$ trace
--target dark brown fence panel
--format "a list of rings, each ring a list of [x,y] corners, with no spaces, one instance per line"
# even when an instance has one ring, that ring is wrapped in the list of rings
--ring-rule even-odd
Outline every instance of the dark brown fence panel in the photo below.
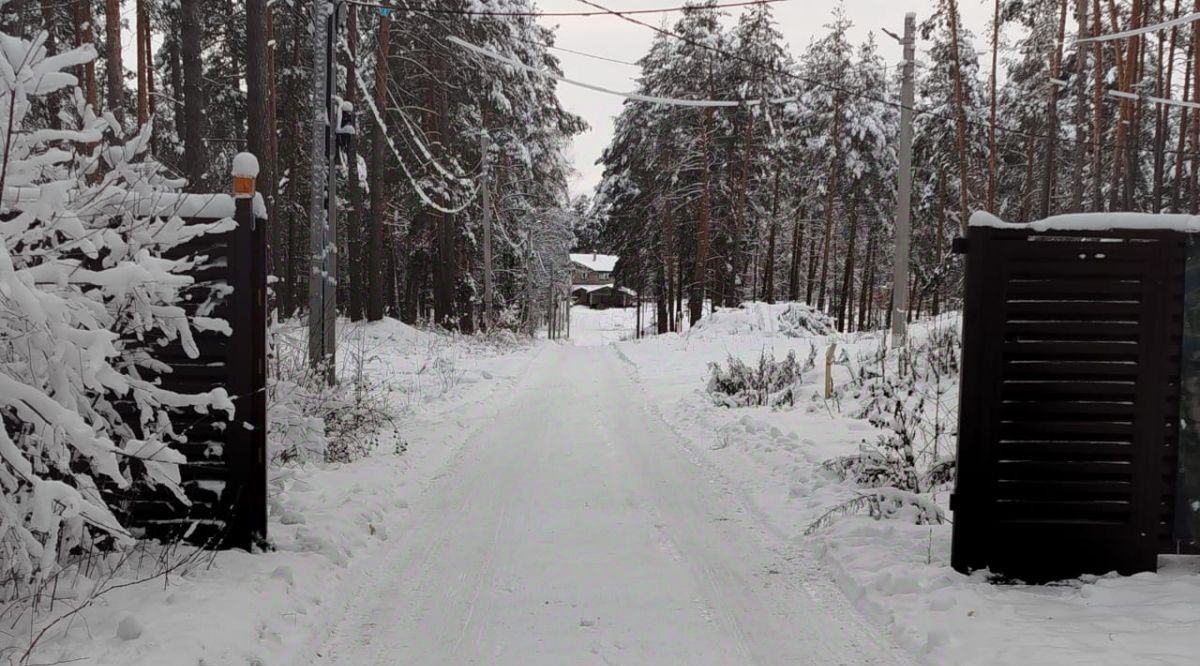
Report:
[[[236,406],[235,418],[229,421],[224,413],[202,415],[183,409],[174,416],[175,430],[186,439],[171,446],[185,455],[188,462],[180,466],[182,486],[190,503],[185,505],[166,490],[137,487],[116,494],[126,524],[146,537],[171,539],[186,535],[192,541],[203,545],[247,548],[266,541],[266,258],[265,221],[254,219],[250,198],[236,200],[236,228],[228,233],[203,235],[168,252],[171,258],[194,257],[199,259],[190,274],[196,282],[183,291],[183,306],[188,315],[224,319],[233,333],[198,329],[194,335],[199,355],[192,359],[178,342],[148,350],[154,357],[170,366],[172,371],[156,377],[164,388],[182,393],[195,393],[224,387]],[[189,224],[211,223],[218,220],[195,218]]]
[[[973,227],[967,245],[966,292],[957,484],[952,501],[955,517],[952,562],[961,571],[988,568],[995,573],[1032,581],[1114,571],[1129,573],[1153,569],[1171,531],[1179,400],[1179,365],[1185,237],[1177,232],[1037,232]]]

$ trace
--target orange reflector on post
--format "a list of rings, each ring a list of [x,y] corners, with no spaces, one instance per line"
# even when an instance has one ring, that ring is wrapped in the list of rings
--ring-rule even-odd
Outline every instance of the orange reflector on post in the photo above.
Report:
[[[233,178],[233,191],[235,195],[253,195],[255,192],[255,177],[251,176],[235,176]]]

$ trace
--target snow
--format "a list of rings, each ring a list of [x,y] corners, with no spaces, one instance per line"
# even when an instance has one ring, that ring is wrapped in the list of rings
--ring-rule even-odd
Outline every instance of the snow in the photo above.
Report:
[[[1098,231],[1121,230],[1170,230],[1188,233],[1200,232],[1200,216],[1179,214],[1121,213],[1083,213],[1059,215],[1026,224],[1008,223],[987,212],[977,211],[970,217],[970,227],[989,227],[1003,229],[1024,229],[1034,231]]]
[[[598,346],[633,338],[636,327],[637,308],[621,308],[595,309],[589,307],[576,305],[571,308],[571,320],[570,341],[577,346]],[[643,305],[643,324],[647,327],[654,327],[654,305]]]
[[[569,255],[571,261],[582,265],[596,272],[611,273],[615,270],[619,257],[614,255],[610,255],[586,253],[573,253]]]
[[[794,303],[780,303],[772,304],[753,302],[736,309],[721,309],[702,319],[686,334],[690,337],[701,337],[739,335],[757,335],[767,337],[783,337],[804,338],[828,334],[833,331],[833,322],[829,317],[806,305]]]
[[[490,398],[505,393],[522,376],[538,349],[526,344],[503,344],[421,331],[390,319],[363,327],[342,327],[343,342],[356,350],[341,355],[346,363],[359,352],[366,360],[364,371],[380,382],[395,415],[394,425],[383,432],[372,456],[347,464],[316,463],[272,468],[270,478],[270,535],[275,551],[252,554],[237,550],[203,554],[197,565],[162,579],[111,591],[76,619],[52,629],[34,664],[81,659],[90,666],[233,664],[290,664],[304,656],[338,618],[338,609],[364,572],[376,567],[391,539],[402,539],[411,513],[407,507],[454,458],[469,434],[487,425],[494,414]],[[125,583],[154,566],[151,552],[143,566],[124,571],[112,582]],[[21,636],[0,635],[0,654],[11,641],[22,645]],[[70,607],[59,604],[51,615],[59,615]]]
[[[768,527],[813,555],[861,610],[922,663],[938,666],[1036,664],[1074,665],[1193,664],[1200,649],[1200,562],[1195,558],[1165,558],[1158,574],[1090,577],[1049,586],[993,585],[981,575],[965,576],[949,567],[952,525],[916,525],[904,520],[875,520],[864,515],[846,515],[806,536],[806,531],[825,511],[863,491],[822,468],[823,461],[855,452],[859,444],[880,432],[868,422],[851,418],[853,397],[845,396],[824,402],[817,389],[823,382],[822,365],[808,378],[810,398],[793,408],[720,408],[702,391],[707,375],[705,364],[731,354],[753,364],[764,351],[782,359],[791,350],[802,358],[814,344],[822,360],[828,345],[835,342],[853,358],[878,347],[878,336],[838,335],[791,338],[760,330],[735,330],[721,334],[655,337],[615,344],[660,417],[681,436],[700,463],[712,466]],[[835,385],[844,387],[854,364],[853,360],[833,366]],[[915,325],[911,337],[916,340],[953,319]],[[946,491],[931,496],[948,515]]]
[[[836,589],[821,580],[819,566],[765,529],[712,469],[696,463],[687,447],[642,401],[638,387],[613,349],[547,345],[519,382],[502,400],[494,401],[491,423],[471,436],[445,475],[408,509],[418,519],[389,545],[386,559],[350,588],[345,618],[306,663],[337,665],[444,664],[545,665],[596,663],[720,665],[757,663],[904,664],[904,655],[869,626]]]
[[[256,178],[259,173],[259,163],[257,158],[254,154],[247,152],[240,152],[233,157],[231,167],[231,175],[238,177],[243,177]]]
[[[1193,664],[1200,647],[1200,561],[1185,557],[1165,558],[1158,574],[1088,577],[1051,586],[995,585],[949,567],[951,527],[849,514],[809,529],[829,508],[863,491],[821,466],[881,432],[869,422],[850,417],[857,399],[845,391],[822,400],[823,364],[804,374],[795,407],[722,408],[704,390],[710,361],[819,353],[835,343],[847,353],[832,366],[835,386],[846,387],[860,357],[881,343],[879,334],[849,335],[787,328],[786,322],[817,320],[808,308],[754,304],[708,316],[689,334],[632,339],[636,310],[572,308],[572,346],[544,341],[515,346],[419,330],[391,320],[350,328],[343,337],[362,359],[400,416],[370,456],[350,464],[281,467],[272,472],[271,553],[223,552],[208,566],[150,584],[116,590],[65,628],[39,654],[43,663],[86,657],[92,665],[307,664],[738,664],[763,663],[985,665]],[[913,326],[913,343],[958,325],[956,315]],[[920,497],[946,511],[946,492]]]

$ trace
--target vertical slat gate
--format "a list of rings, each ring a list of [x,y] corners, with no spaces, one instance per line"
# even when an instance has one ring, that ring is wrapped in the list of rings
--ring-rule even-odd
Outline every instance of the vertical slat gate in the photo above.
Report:
[[[961,571],[989,568],[993,573],[1033,581],[1115,571],[1126,573],[1153,570],[1172,523],[1175,442],[1178,435],[1179,365],[1184,257],[1183,235],[1176,232],[1045,232],[973,227],[968,240],[957,484],[952,501],[955,524],[951,561]]]

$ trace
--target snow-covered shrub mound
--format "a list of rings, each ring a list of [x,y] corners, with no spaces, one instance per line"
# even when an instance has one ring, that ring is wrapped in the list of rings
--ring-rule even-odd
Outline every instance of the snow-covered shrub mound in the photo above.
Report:
[[[763,351],[757,365],[753,367],[732,356],[728,357],[726,367],[722,368],[718,363],[709,363],[710,376],[705,389],[717,405],[728,407],[771,406],[794,405],[796,400],[796,390],[802,381],[803,373],[814,368],[817,351],[812,347],[809,355],[803,363],[797,361],[794,351],[790,351],[784,359],[777,361],[773,355]]]
[[[175,431],[170,417],[173,409],[190,409],[214,419],[232,418],[233,402],[223,389],[190,396],[165,391],[147,378],[146,369],[165,370],[152,356],[155,346],[177,340],[188,354],[197,354],[191,331],[193,324],[218,329],[225,324],[216,320],[190,321],[178,303],[191,260],[167,260],[163,252],[200,234],[233,228],[231,219],[211,225],[186,226],[178,216],[146,217],[148,211],[162,212],[164,201],[184,201],[172,192],[184,183],[165,179],[160,166],[145,156],[151,127],[117,146],[108,141],[123,131],[110,114],[99,119],[85,103],[72,70],[96,57],[91,44],[47,57],[44,32],[31,41],[0,33],[0,128],[7,128],[0,175],[0,338],[6,342],[0,348],[0,561],[3,565],[0,595],[28,598],[26,585],[39,585],[68,557],[83,556],[99,544],[127,543],[130,539],[101,490],[144,485],[166,487],[185,503],[177,465],[185,459],[168,445],[187,433]],[[54,94],[63,129],[38,128],[32,110]]]
[[[906,505],[914,508],[917,522],[929,522],[931,517],[929,494],[949,484],[954,480],[959,361],[961,350],[960,318],[955,313],[913,326],[907,345],[889,350],[881,337],[878,349],[860,357],[852,381],[838,392],[853,417],[867,420],[880,431],[872,443],[864,440],[857,453],[825,461],[825,468],[863,488],[872,489],[830,511],[810,528],[827,524],[831,516],[850,511],[867,510],[876,518],[908,514],[877,511],[880,499],[867,500],[884,491],[893,506]]]
[[[805,338],[832,334],[835,330],[832,318],[806,304],[798,303],[783,303],[771,304],[755,302],[744,304],[738,309],[722,309],[702,318],[688,331],[687,335],[699,337],[756,335],[766,337],[780,337]]]

